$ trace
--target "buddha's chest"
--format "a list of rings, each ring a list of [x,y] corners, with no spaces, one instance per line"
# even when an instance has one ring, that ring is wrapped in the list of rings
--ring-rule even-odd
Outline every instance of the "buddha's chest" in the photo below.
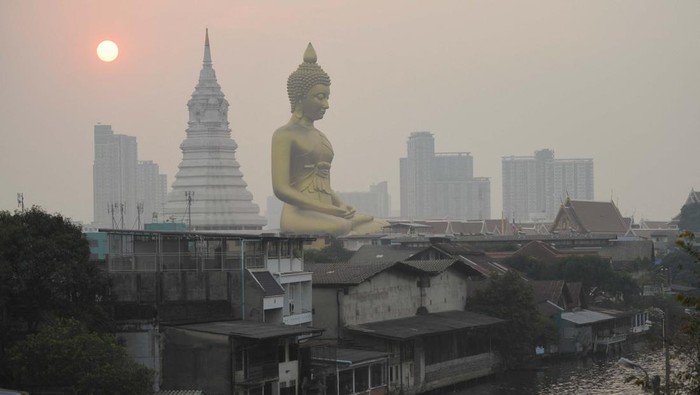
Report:
[[[320,132],[309,135],[307,138],[297,140],[293,147],[293,156],[300,159],[306,163],[314,163],[321,161],[331,163],[334,156],[333,148],[329,140],[322,134]]]

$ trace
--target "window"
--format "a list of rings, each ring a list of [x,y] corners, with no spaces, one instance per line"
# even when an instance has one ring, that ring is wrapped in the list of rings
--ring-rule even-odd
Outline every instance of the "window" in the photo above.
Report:
[[[298,358],[298,348],[299,348],[298,344],[290,344],[289,349],[289,361],[296,361]]]
[[[384,365],[378,363],[376,364],[372,364],[370,368],[370,379],[371,377],[370,385],[372,388],[381,386],[385,384],[384,375]]]
[[[347,370],[339,372],[339,383],[340,395],[349,395],[353,393],[353,370]]]
[[[278,347],[278,359],[279,363],[283,363],[286,362],[286,354],[285,345],[283,344]]]
[[[369,366],[363,366],[354,369],[354,374],[355,392],[365,391],[369,389]]]

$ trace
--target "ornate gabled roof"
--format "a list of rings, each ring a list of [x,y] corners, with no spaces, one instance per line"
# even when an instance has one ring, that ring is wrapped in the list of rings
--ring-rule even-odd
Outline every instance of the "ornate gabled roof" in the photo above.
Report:
[[[685,203],[685,205],[691,204],[700,203],[700,192],[694,190],[694,187],[689,194],[689,195]]]
[[[559,211],[552,226],[551,231],[556,232],[596,233],[625,234],[629,229],[629,224],[621,215],[619,211],[613,202],[574,200],[568,198]]]

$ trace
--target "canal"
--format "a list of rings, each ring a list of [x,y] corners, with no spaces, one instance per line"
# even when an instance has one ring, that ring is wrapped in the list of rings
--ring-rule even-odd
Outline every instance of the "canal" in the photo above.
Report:
[[[523,370],[507,372],[445,393],[457,394],[494,395],[539,394],[548,395],[571,394],[644,394],[641,388],[630,383],[625,383],[625,379],[631,375],[644,376],[640,371],[622,367],[617,362],[621,356],[634,361],[646,369],[650,376],[659,374],[663,385],[664,377],[664,366],[663,351],[657,350],[652,352],[644,350],[644,345],[636,345],[632,350],[607,356],[596,356],[584,359],[576,359],[553,360],[544,362],[540,368],[531,370]]]

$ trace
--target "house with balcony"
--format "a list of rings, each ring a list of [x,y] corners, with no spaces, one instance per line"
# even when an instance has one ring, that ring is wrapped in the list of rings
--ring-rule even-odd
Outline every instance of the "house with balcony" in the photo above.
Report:
[[[297,339],[320,334],[322,330],[306,327],[271,324],[249,321],[225,321],[217,322],[164,326],[163,387],[167,389],[182,388],[198,388],[209,394],[263,395],[268,394],[290,395],[298,393],[300,372],[299,343]]]
[[[178,230],[119,230],[107,229],[99,231],[107,240],[107,252],[103,264],[110,276],[115,303],[114,310],[119,329],[118,334],[133,357],[155,371],[157,387],[175,389],[184,387],[173,386],[181,375],[166,371],[173,366],[167,359],[177,354],[168,352],[169,336],[177,331],[163,329],[183,325],[247,325],[254,322],[260,332],[279,325],[293,326],[303,332],[276,337],[274,343],[284,341],[286,345],[303,343],[304,338],[322,332],[311,328],[311,273],[303,269],[303,246],[310,238],[251,231],[205,231],[193,232]],[[295,392],[300,382],[299,369],[284,369],[285,373],[293,372],[293,378],[264,378],[276,393],[285,385],[292,383]],[[241,342],[238,332],[231,331],[228,336]],[[264,340],[253,337],[246,340],[248,348],[249,343]],[[279,348],[275,345],[275,356]]]

